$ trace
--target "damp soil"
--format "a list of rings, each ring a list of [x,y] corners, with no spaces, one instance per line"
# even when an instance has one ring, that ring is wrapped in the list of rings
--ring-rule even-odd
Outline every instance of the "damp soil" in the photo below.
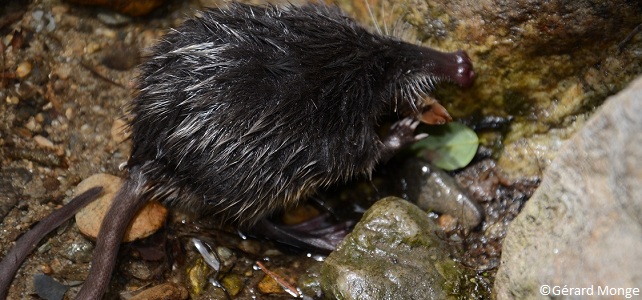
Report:
[[[62,1],[12,1],[8,6],[0,9],[0,239],[0,253],[6,253],[14,240],[31,226],[70,199],[74,188],[81,180],[97,173],[108,173],[124,177],[126,173],[118,168],[127,158],[131,146],[121,129],[127,118],[127,103],[135,93],[136,66],[144,57],[147,49],[170,28],[176,26],[199,7],[198,3],[174,1],[162,6],[149,16],[116,21],[113,12],[99,8],[79,6]],[[321,256],[278,246],[271,242],[253,238],[242,238],[234,228],[214,228],[208,224],[190,222],[189,217],[175,213],[165,229],[146,240],[125,245],[121,251],[119,263],[108,298],[128,297],[136,291],[167,281],[177,282],[190,291],[192,299],[225,297],[223,290],[208,283],[206,277],[212,273],[195,252],[190,239],[196,236],[212,246],[224,263],[217,277],[233,299],[282,299],[292,297],[281,290],[272,291],[264,272],[256,268],[256,261],[262,261],[267,268],[280,274],[313,298],[321,298],[317,277]],[[477,159],[468,167],[452,174],[484,209],[486,218],[483,224],[471,232],[456,229],[443,232],[443,237],[453,244],[453,256],[465,266],[477,270],[484,284],[482,295],[489,295],[501,252],[501,244],[508,225],[538,185],[538,178],[508,181],[502,178],[492,159],[480,150]],[[66,295],[73,297],[87,274],[93,243],[79,233],[73,222],[69,221],[43,241],[18,272],[8,298],[19,299],[35,293],[33,274],[47,274],[72,288]],[[321,192],[317,199],[329,198],[339,202],[354,201],[367,205],[391,192],[385,186],[387,170],[396,166],[392,163],[382,167],[371,180],[362,180]],[[433,215],[437,223],[441,216]]]

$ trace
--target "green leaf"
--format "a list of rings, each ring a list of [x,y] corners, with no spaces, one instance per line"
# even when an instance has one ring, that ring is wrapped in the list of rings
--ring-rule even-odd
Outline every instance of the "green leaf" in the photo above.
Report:
[[[455,170],[464,167],[470,163],[476,152],[479,144],[479,140],[475,132],[461,123],[452,122],[445,125],[435,126],[431,126],[427,132],[430,136],[415,143],[411,148],[418,153],[418,156],[426,158],[438,167],[448,171]]]

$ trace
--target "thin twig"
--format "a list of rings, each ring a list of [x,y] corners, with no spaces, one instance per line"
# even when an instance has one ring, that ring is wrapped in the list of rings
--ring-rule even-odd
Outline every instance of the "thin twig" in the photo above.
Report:
[[[91,66],[83,61],[81,59],[80,63],[82,67],[83,67],[89,71],[94,75],[103,80],[109,83],[124,89],[126,89],[126,87],[125,86],[110,79],[106,77],[99,72]]]
[[[289,293],[293,296],[296,297],[300,297],[300,295],[296,288],[290,284],[282,277],[274,272],[271,271],[264,266],[260,261],[256,261],[257,266],[266,273],[266,274],[272,278],[280,285]]]
[[[618,54],[622,52],[627,43],[638,33],[642,31],[642,23],[641,23],[633,29],[625,39],[618,44]]]

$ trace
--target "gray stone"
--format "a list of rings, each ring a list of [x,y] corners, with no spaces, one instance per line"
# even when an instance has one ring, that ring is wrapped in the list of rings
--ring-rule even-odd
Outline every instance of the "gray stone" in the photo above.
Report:
[[[494,288],[497,299],[521,299],[544,298],[540,291],[542,285],[580,288],[593,286],[595,294],[598,287],[633,288],[642,288],[642,199],[642,172],[640,166],[642,158],[642,77],[638,77],[628,88],[607,101],[575,136],[566,143],[545,174],[542,184],[511,225],[503,246],[503,253]]]
[[[403,178],[401,190],[404,190],[408,199],[416,203],[419,208],[428,211],[433,211],[455,217],[461,225],[468,229],[471,229],[479,225],[483,218],[483,213],[479,205],[471,199],[463,189],[458,184],[455,179],[442,170],[433,166],[429,163],[417,160],[409,160],[400,171],[404,173],[398,177]]]
[[[435,234],[441,229],[427,217],[427,214],[412,204],[402,199],[390,197],[379,201],[368,210],[352,232],[326,260],[321,271],[321,284],[326,297],[337,299],[449,299],[460,293],[467,295],[471,289],[466,288],[466,284],[473,284],[472,275],[464,268],[449,257],[449,249],[447,243]]]
[[[58,282],[54,279],[48,275],[42,274],[35,274],[34,277],[34,287],[39,297],[43,299],[54,300],[60,300],[64,299],[64,296],[69,287],[62,284]]]

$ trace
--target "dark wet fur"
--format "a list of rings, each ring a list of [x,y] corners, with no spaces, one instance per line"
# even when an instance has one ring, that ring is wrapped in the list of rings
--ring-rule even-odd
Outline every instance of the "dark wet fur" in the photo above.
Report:
[[[320,187],[348,179],[356,175],[369,175],[376,163],[414,139],[411,130],[384,140],[376,134],[379,118],[403,104],[420,113],[422,99],[440,81],[451,81],[463,86],[471,85],[473,76],[472,65],[464,52],[443,53],[372,33],[361,27],[336,8],[320,5],[290,6],[279,8],[273,6],[259,7],[232,3],[226,8],[208,10],[167,34],[153,50],[142,71],[139,81],[139,92],[131,104],[133,149],[128,165],[130,176],[117,195],[100,232],[90,274],[78,299],[96,299],[102,297],[110,278],[120,241],[134,212],[152,197],[164,200],[167,204],[207,217],[249,226],[278,210],[293,206]]]
[[[381,156],[384,146],[375,131],[379,117],[388,112],[399,93],[399,84],[403,77],[413,77],[405,71],[423,72],[421,62],[405,62],[409,55],[422,49],[393,38],[372,34],[335,8],[317,5],[279,9],[232,4],[226,10],[215,9],[204,12],[202,17],[189,20],[166,36],[154,49],[151,59],[144,65],[139,87],[142,92],[133,100],[133,152],[128,165],[140,166],[152,189],[161,194],[171,194],[170,203],[207,216],[215,216],[245,224],[252,224],[275,210],[293,205],[319,187],[350,178],[358,174],[369,174]],[[422,87],[427,94],[430,87]]]

